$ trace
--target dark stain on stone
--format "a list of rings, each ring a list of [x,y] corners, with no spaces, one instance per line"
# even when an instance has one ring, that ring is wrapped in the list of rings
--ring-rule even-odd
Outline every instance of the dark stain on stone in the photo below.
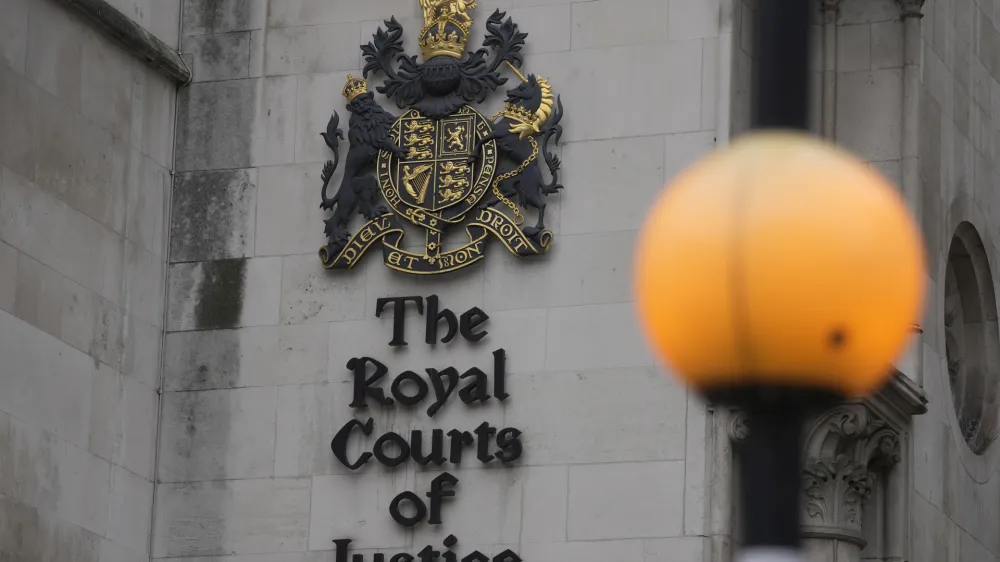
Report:
[[[10,425],[10,463],[13,467],[14,498],[23,499],[30,498],[34,506],[45,511],[56,511],[59,499],[62,495],[60,477],[59,440],[49,432],[12,421]]]
[[[241,258],[246,256],[251,250],[247,242],[249,231],[252,227],[256,208],[256,175],[249,170],[224,170],[179,174],[175,179],[173,190],[170,255],[171,263]]]
[[[185,34],[190,35],[219,32],[249,30],[263,23],[253,21],[257,7],[258,0],[184,0],[183,14]]]
[[[3,548],[0,554],[0,559],[13,561],[26,560],[41,560],[41,551],[44,545],[40,540],[39,517],[36,510],[26,505],[0,495],[0,544]]]
[[[173,333],[167,337],[167,349],[168,357],[165,364],[166,390],[171,391],[184,391],[207,390],[235,388],[240,386],[240,366],[241,356],[238,330],[210,330]]]
[[[16,487],[14,470],[15,466],[15,453],[13,447],[13,442],[10,419],[7,414],[0,412],[0,496],[6,495],[13,498]]]
[[[239,396],[225,391],[168,392],[165,401],[165,424],[164,443],[169,453],[165,458],[169,478],[181,481],[197,481],[230,478],[236,468],[228,463],[226,452],[229,448],[233,422],[234,408],[238,408]],[[207,498],[202,498],[200,506],[205,507]]]
[[[195,322],[198,329],[231,328],[238,326],[243,305],[247,259],[233,259],[202,263],[201,267],[203,276],[200,286],[198,301],[195,308]]]
[[[223,0],[201,0],[198,12],[201,18],[201,27],[211,30],[217,30],[223,18]]]
[[[252,127],[257,109],[256,96],[258,79],[228,80],[216,82],[196,82],[181,90],[178,95],[178,114],[175,138],[175,160],[178,171],[247,168],[251,166]]]
[[[187,474],[195,468],[195,451],[197,447],[196,440],[200,427],[204,422],[200,406],[200,393],[188,392],[172,394],[171,400],[175,402],[175,420],[181,431],[174,434],[174,439],[172,444],[173,454],[186,461],[181,473]]]
[[[217,63],[223,60],[223,49],[220,38],[214,35],[209,35],[204,38],[201,45],[201,56],[209,62]]]
[[[212,34],[186,37],[183,44],[185,53],[190,53],[193,58],[194,68],[194,79],[199,82],[245,78],[249,77],[251,38],[251,33],[246,31]]]
[[[98,562],[100,556],[101,538],[81,528],[40,512],[35,508],[15,500],[0,495],[0,561],[51,561]]]
[[[188,441],[188,447],[178,447],[178,453],[186,458],[190,458],[193,447],[191,445],[198,429],[196,408],[197,402],[194,396],[186,396],[182,402],[180,415],[185,423],[184,430],[184,434]]]

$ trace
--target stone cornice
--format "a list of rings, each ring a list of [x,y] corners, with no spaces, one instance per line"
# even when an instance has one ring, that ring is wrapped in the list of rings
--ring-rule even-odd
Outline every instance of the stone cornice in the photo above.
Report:
[[[886,385],[875,395],[867,400],[874,409],[881,410],[883,415],[899,416],[907,418],[917,415],[921,415],[927,412],[928,399],[922,388],[897,370],[894,375]]]
[[[103,33],[118,43],[131,54],[179,85],[188,84],[191,80],[191,70],[179,54],[140,25],[113,7],[104,0],[57,0],[62,4],[82,15]]]

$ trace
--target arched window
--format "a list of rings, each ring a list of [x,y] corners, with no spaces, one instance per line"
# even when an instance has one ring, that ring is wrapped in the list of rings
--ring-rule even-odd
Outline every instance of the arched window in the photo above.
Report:
[[[959,429],[972,451],[978,455],[983,453],[998,436],[998,350],[997,309],[991,273],[981,238],[971,224],[962,222],[957,229],[950,245],[945,282],[944,322],[948,375]]]

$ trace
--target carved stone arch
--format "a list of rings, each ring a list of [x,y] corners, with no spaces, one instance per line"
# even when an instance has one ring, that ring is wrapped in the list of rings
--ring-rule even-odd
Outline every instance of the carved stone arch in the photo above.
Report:
[[[805,458],[833,458],[840,454],[847,454],[853,457],[857,456],[855,449],[860,445],[859,439],[884,426],[884,421],[873,418],[867,409],[861,404],[845,404],[832,409],[815,419],[805,438]]]

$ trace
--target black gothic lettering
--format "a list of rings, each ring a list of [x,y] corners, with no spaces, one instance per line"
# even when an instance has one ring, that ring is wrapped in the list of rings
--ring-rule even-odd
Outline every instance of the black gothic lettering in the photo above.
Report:
[[[496,442],[500,451],[497,452],[496,456],[501,462],[506,463],[512,462],[520,457],[522,450],[522,444],[520,440],[522,432],[514,428],[506,428],[498,432]]]
[[[478,307],[473,307],[461,315],[459,322],[461,334],[465,339],[471,342],[478,342],[489,333],[485,330],[476,333],[475,329],[489,319],[488,315]]]
[[[474,430],[477,437],[477,458],[484,464],[488,463],[494,458],[493,454],[489,453],[490,438],[496,433],[496,428],[492,427],[488,422],[484,422]]]
[[[459,326],[457,317],[452,311],[446,308],[439,311],[439,299],[437,295],[431,295],[426,298],[427,305],[426,322],[426,336],[425,340],[428,345],[435,345],[437,342],[437,331],[440,320],[444,319],[447,323],[448,329],[446,335],[440,339],[441,343],[449,343],[455,336],[458,331]]]
[[[411,456],[418,464],[425,466],[432,462],[437,465],[443,464],[446,460],[443,453],[444,445],[444,433],[442,429],[433,429],[431,433],[431,451],[429,455],[424,455],[423,450],[423,432],[419,430],[412,430],[411,435],[410,446]]]
[[[420,550],[416,557],[407,553],[398,553],[390,557],[388,562],[413,562],[419,560],[419,562],[459,562],[458,554],[452,550],[459,541],[454,535],[449,535],[443,540],[444,552],[435,550],[433,545],[427,545]],[[474,551],[461,559],[461,562],[522,562],[521,557],[511,550],[507,549],[492,558],[478,551]],[[364,555],[359,553],[350,554],[349,549],[352,539],[339,539],[333,541],[336,546],[335,562],[365,562]],[[390,507],[390,512],[398,513],[400,505],[405,501],[413,502],[419,513],[424,506],[412,492],[405,492],[394,498]],[[372,562],[385,562],[387,555],[376,551],[372,556]],[[401,516],[404,521],[408,522],[413,521],[414,517]],[[420,522],[418,521],[405,526],[411,526]]]
[[[420,562],[433,562],[439,558],[440,552],[433,550],[432,546],[426,545],[418,554]]]
[[[380,318],[385,304],[393,304],[393,338],[388,344],[393,347],[400,346],[406,346],[405,335],[405,305],[407,301],[415,302],[418,313],[423,314],[423,301],[422,297],[416,296],[409,296],[407,297],[400,297],[378,298],[376,302],[376,311],[375,316]]]
[[[495,556],[493,559],[493,562],[522,562],[522,559],[515,553],[508,549]]]
[[[443,554],[444,562],[457,562],[457,554],[450,550],[457,542],[457,538],[453,535],[448,535],[443,542],[444,546],[449,549],[442,553]]]
[[[358,460],[352,463],[347,459],[347,446],[351,431],[355,428],[360,428],[365,437],[372,433],[374,426],[373,419],[369,418],[363,425],[359,420],[353,419],[346,423],[336,434],[331,443],[331,448],[336,458],[345,466],[351,470],[355,470],[366,464],[373,454],[368,452],[362,453]]]
[[[427,415],[433,418],[436,413],[441,409],[445,402],[458,385],[458,370],[453,367],[449,367],[440,371],[436,369],[426,369],[427,373],[431,378],[431,385],[434,389],[434,402],[427,410]],[[446,379],[449,385],[444,385]]]
[[[358,428],[365,437],[374,433],[374,419],[369,417],[365,422],[355,419],[349,421],[338,431],[331,442],[331,448],[336,458],[347,468],[355,470],[363,466],[373,457],[386,467],[397,467],[411,458],[420,465],[461,464],[464,449],[475,444],[476,459],[485,464],[497,459],[506,464],[517,460],[523,453],[522,432],[515,428],[498,429],[486,421],[470,431],[431,429],[429,449],[422,430],[411,430],[408,440],[392,430],[378,437],[370,450],[362,453],[352,463],[347,452],[352,432]],[[404,371],[393,379],[387,391],[378,385],[389,371],[383,363],[370,357],[356,357],[346,362],[353,375],[352,408],[367,409],[369,399],[382,406],[391,406],[397,402],[405,406],[416,406],[433,392],[433,400],[425,412],[432,418],[458,389],[459,399],[469,405],[488,402],[493,396],[502,401],[510,397],[506,390],[506,351],[500,348],[493,351],[494,379],[490,396],[489,375],[478,367],[472,367],[460,375],[454,367],[425,369],[430,379],[429,383],[414,371]],[[412,301],[423,316],[426,299],[426,342],[431,345],[450,342],[458,335],[470,342],[480,342],[488,333],[483,327],[490,316],[476,306],[459,315],[442,306],[437,294],[425,298],[419,297],[378,298],[376,313],[378,318],[388,304],[393,305],[393,337],[389,346],[404,346],[406,304]],[[458,478],[444,471],[432,480],[426,503],[414,492],[406,491],[394,497],[389,506],[390,515],[400,525],[411,528],[426,519],[431,525],[441,525],[444,499],[455,497]],[[420,550],[416,556],[404,553],[393,555],[388,562],[459,562],[458,554],[452,550],[459,540],[453,535],[447,535],[442,552],[429,545]],[[477,550],[462,558],[460,562],[521,562],[520,557],[509,549],[491,558]],[[365,555],[349,553],[350,539],[335,540],[336,562],[365,562]],[[386,562],[386,554],[374,552],[371,562]],[[403,502],[412,503],[412,515],[403,515]],[[447,324],[445,334],[439,339],[438,329],[442,320]],[[449,451],[445,456],[445,438],[447,434]],[[491,443],[496,443],[497,451],[491,451]]]
[[[466,431],[460,431],[456,429],[448,432],[450,440],[450,456],[449,461],[453,464],[457,465],[461,463],[462,453],[465,446],[470,445],[474,442],[473,435]]]
[[[482,370],[476,367],[472,367],[460,376],[461,379],[471,378],[468,384],[459,391],[459,396],[464,403],[470,404],[476,401],[485,402],[491,397],[488,393],[488,377]]]
[[[431,483],[431,490],[426,494],[429,499],[430,506],[428,523],[438,525],[442,523],[441,518],[441,510],[443,498],[454,497],[456,493],[453,488],[458,483],[458,479],[452,475],[446,472],[436,477]],[[444,486],[448,486],[447,490]]]
[[[505,389],[506,361],[505,350],[501,348],[493,351],[494,363],[494,396],[500,401],[506,400],[509,396]]]
[[[405,371],[399,375],[393,380],[390,390],[392,395],[398,402],[407,406],[411,406],[415,405],[425,398],[429,392],[429,388],[426,382],[418,375],[411,371]],[[402,384],[407,381],[411,381],[416,387],[416,393],[412,395],[405,394],[402,389]]]
[[[410,455],[410,447],[404,438],[395,432],[389,432],[379,437],[374,446],[374,456],[383,464],[390,467],[394,467],[403,463]],[[394,443],[399,449],[398,457],[390,457],[385,451],[385,446],[390,443]]]
[[[411,491],[405,491],[394,498],[390,504],[389,511],[392,518],[399,524],[405,527],[411,527],[423,520],[426,515],[426,507],[422,501],[416,494]],[[404,501],[409,501],[413,506],[415,510],[415,515],[408,517],[403,515],[400,510],[400,504]]]
[[[385,396],[383,389],[371,386],[382,378],[388,371],[385,365],[374,359],[367,357],[351,358],[347,363],[347,368],[353,370],[354,376],[354,391],[353,400],[349,405],[354,408],[367,408],[366,397],[370,396],[379,403],[386,406],[393,404],[393,400]],[[366,378],[367,366],[370,362],[376,369],[370,378]]]
[[[335,562],[348,562],[348,548],[352,540],[350,539],[338,539],[333,541],[335,545],[336,553]]]

